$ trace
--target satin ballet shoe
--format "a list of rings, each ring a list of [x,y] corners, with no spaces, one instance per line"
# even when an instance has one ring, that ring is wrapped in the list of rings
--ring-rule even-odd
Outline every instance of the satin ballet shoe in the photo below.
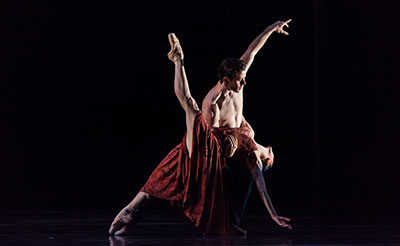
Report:
[[[171,46],[171,51],[168,53],[168,57],[170,61],[176,62],[179,60],[183,61],[183,57],[184,57],[182,48],[178,39],[174,33],[169,33],[168,36],[169,42]]]

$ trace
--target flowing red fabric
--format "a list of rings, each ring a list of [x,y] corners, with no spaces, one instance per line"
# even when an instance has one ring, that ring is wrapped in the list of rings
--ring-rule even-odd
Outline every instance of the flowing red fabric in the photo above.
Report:
[[[257,146],[254,140],[250,137],[251,133],[250,129],[246,128],[233,128],[223,127],[219,127],[217,128],[213,128],[213,133],[218,139],[222,140],[222,145],[224,145],[225,141],[224,141],[228,135],[237,139],[237,148],[235,154],[235,156],[241,157],[245,162],[245,158],[251,153],[256,150],[257,150]]]
[[[208,126],[201,112],[196,115],[193,130],[192,157],[189,157],[186,145],[186,133],[181,143],[172,150],[155,169],[141,190],[155,197],[172,201],[172,203],[180,208],[193,225],[197,227],[205,234],[229,234],[229,218],[228,189],[227,184],[225,159],[222,154],[222,148],[217,136],[213,134],[213,129]],[[224,136],[220,134],[221,139]]]

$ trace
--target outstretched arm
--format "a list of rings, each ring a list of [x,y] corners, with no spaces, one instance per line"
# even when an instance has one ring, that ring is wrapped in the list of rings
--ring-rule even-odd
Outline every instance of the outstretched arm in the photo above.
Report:
[[[239,58],[247,63],[245,70],[246,73],[253,61],[255,56],[257,53],[263,46],[269,37],[273,32],[282,33],[286,35],[290,34],[284,30],[283,29],[284,26],[289,27],[288,23],[292,20],[290,19],[286,21],[278,21],[273,24],[269,26],[251,43],[246,51],[242,56],[243,57]]]
[[[259,165],[261,161],[257,155],[255,154],[257,153],[253,153],[247,158],[246,163],[256,184],[257,188],[259,192],[259,195],[263,203],[264,204],[273,220],[279,225],[286,228],[292,229],[291,225],[287,223],[291,220],[290,219],[280,216],[278,216],[273,206],[267,191],[264,178],[262,171],[259,167]]]

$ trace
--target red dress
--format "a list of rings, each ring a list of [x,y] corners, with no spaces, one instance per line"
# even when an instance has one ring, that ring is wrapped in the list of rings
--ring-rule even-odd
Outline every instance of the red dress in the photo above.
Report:
[[[214,134],[213,130],[206,122],[200,111],[195,118],[193,130],[192,157],[189,157],[186,145],[186,133],[181,143],[172,150],[155,169],[141,190],[155,197],[172,201],[176,205],[180,208],[190,221],[205,234],[225,234],[229,233],[229,209],[225,158],[222,154],[221,138],[224,134]],[[252,147],[249,151],[253,151],[257,148],[254,142],[248,137],[237,134],[240,139],[244,138],[253,143]],[[238,130],[243,128],[233,128]]]

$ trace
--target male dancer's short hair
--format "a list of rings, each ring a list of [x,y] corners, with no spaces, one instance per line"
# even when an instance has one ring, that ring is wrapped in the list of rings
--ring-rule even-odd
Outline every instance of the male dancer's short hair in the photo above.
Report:
[[[220,82],[222,83],[223,79],[225,76],[231,79],[235,76],[235,74],[244,70],[246,66],[246,62],[245,62],[242,60],[236,58],[232,58],[228,57],[229,58],[224,59],[220,65],[218,69],[218,77]]]

